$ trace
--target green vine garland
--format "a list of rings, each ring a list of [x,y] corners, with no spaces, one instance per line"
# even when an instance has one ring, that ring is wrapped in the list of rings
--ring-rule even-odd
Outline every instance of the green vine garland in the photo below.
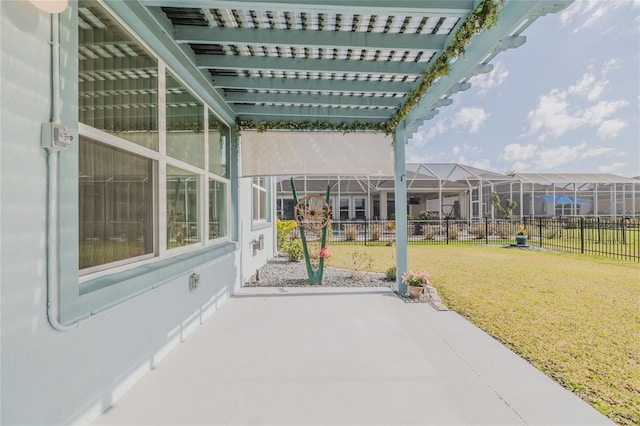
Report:
[[[322,131],[340,131],[344,133],[359,131],[367,131],[384,132],[388,135],[392,133],[397,127],[419,103],[426,93],[436,80],[449,74],[453,60],[464,55],[467,47],[473,37],[495,25],[498,19],[499,11],[505,0],[483,0],[473,13],[469,16],[453,38],[451,43],[435,60],[429,70],[424,73],[417,87],[412,90],[403,104],[394,116],[389,121],[381,123],[377,122],[360,122],[335,124],[321,121],[307,121],[299,122],[283,120],[279,121],[261,121],[258,125],[252,120],[238,120],[236,136],[242,129],[256,129],[259,133],[271,130]]]

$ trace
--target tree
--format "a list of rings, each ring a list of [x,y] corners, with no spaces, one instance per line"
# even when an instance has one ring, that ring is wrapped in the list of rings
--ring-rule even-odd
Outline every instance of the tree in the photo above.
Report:
[[[494,192],[491,197],[491,201],[493,206],[498,210],[505,219],[511,219],[513,210],[517,207],[517,203],[510,199],[505,199],[505,204],[506,205],[502,206],[500,198],[498,194]]]

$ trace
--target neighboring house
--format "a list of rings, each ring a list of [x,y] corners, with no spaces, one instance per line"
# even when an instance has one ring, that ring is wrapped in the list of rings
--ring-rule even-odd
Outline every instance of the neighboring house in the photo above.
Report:
[[[502,217],[501,213],[492,206],[492,194],[497,193],[503,205],[508,198],[518,203],[512,217],[529,216],[566,216],[575,215],[635,217],[640,214],[640,182],[634,179],[608,174],[521,173],[511,176],[456,163],[408,163],[406,167],[407,175],[407,213],[413,218],[424,217],[432,219],[452,218],[476,220],[485,217]],[[296,176],[293,181],[297,191],[303,194],[325,194],[328,185],[331,189],[330,203],[334,219],[345,220],[374,219],[390,219],[394,217],[395,203],[393,177],[372,178],[359,176]],[[291,178],[277,178],[276,207],[278,218],[293,219],[293,199],[291,189]]]

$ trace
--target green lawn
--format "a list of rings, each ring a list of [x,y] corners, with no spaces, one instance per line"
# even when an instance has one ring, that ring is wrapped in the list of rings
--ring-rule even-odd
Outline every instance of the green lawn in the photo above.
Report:
[[[449,308],[461,314],[558,382],[619,424],[640,425],[640,267],[637,263],[604,259],[586,255],[539,252],[468,246],[429,246],[409,246],[409,269],[428,270],[434,285]],[[350,269],[353,251],[365,253],[372,258],[371,271],[382,272],[395,263],[395,247],[331,246],[328,266]]]

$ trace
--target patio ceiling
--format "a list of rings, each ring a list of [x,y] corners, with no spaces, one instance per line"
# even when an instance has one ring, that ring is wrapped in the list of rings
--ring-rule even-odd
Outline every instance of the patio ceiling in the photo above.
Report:
[[[405,105],[411,92],[418,90],[424,76],[452,42],[466,21],[483,2],[476,0],[398,0],[394,1],[290,0],[271,1],[157,0],[120,1],[107,0],[108,5],[119,12],[131,26],[145,29],[167,45],[167,49],[180,52],[187,65],[206,77],[215,98],[225,106],[226,118],[248,122],[318,122],[332,125],[362,123],[366,129],[387,124],[390,130],[399,124],[398,113],[404,106],[404,127],[411,132],[438,112],[439,108],[450,104],[452,94],[469,88],[469,79],[475,74],[488,72],[493,68],[489,63],[500,51],[521,45],[525,39],[521,34],[538,16],[564,9],[571,1],[525,0],[507,0],[501,8],[498,24],[471,39],[463,56],[450,59],[450,73],[435,82],[416,104]]]

